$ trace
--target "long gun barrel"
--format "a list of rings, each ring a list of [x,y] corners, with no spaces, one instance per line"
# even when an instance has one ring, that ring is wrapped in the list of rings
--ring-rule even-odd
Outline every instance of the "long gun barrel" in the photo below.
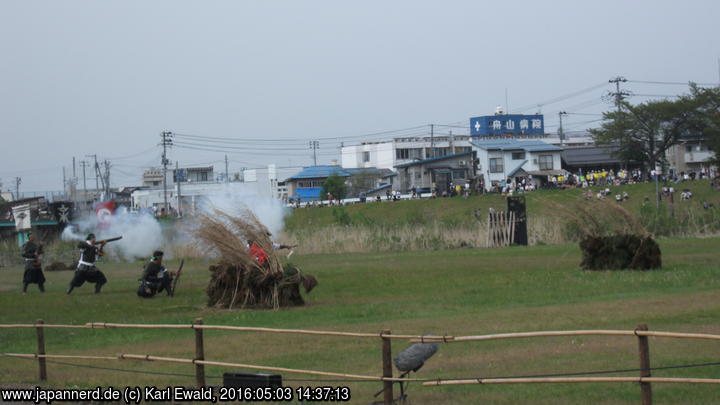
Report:
[[[97,243],[94,244],[103,244],[119,240],[123,238],[122,236],[117,236],[119,237],[115,237],[101,240],[95,242]]]

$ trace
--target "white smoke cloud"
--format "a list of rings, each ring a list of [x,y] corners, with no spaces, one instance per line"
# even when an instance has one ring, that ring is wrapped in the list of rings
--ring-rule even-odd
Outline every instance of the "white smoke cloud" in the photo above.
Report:
[[[284,225],[284,218],[290,211],[281,201],[267,196],[261,196],[256,193],[252,193],[236,184],[228,183],[223,188],[223,190],[207,195],[205,203],[201,204],[200,208],[203,212],[212,215],[212,209],[218,209],[230,215],[242,215],[244,210],[249,210],[256,216],[261,223],[267,227],[274,237],[277,237],[282,230]]]
[[[85,240],[88,233],[94,233],[98,240],[120,236],[124,239],[107,244],[106,249],[111,256],[120,257],[127,260],[149,257],[154,250],[163,248],[164,240],[161,224],[149,213],[135,213],[129,212],[123,207],[119,207],[109,219],[108,224],[99,224],[97,217],[92,213],[77,220],[75,226],[67,226],[60,237],[64,240]]]
[[[196,245],[192,233],[197,224],[193,223],[193,215],[187,216],[164,230],[162,225],[152,214],[145,212],[137,213],[128,211],[123,207],[118,207],[114,214],[108,217],[110,223],[100,224],[94,212],[80,218],[74,225],[66,227],[60,237],[64,240],[84,241],[88,233],[94,233],[98,240],[119,236],[124,237],[120,240],[107,244],[105,249],[110,258],[130,260],[149,257],[154,250],[159,249],[165,251],[165,257],[184,256],[187,247]],[[273,240],[279,238],[284,225],[284,218],[291,211],[280,201],[270,197],[259,196],[256,190],[230,183],[223,186],[222,190],[210,193],[198,200],[196,208],[201,212],[213,216],[213,210],[217,209],[231,215],[240,216],[247,210],[253,212],[258,219],[273,235]]]

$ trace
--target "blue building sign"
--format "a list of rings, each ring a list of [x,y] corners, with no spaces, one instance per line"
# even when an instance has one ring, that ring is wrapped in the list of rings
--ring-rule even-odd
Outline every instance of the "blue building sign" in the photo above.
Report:
[[[530,115],[509,114],[507,115],[496,115],[476,117],[470,118],[470,127],[472,136],[509,135],[531,135],[544,134],[544,116],[540,114]]]

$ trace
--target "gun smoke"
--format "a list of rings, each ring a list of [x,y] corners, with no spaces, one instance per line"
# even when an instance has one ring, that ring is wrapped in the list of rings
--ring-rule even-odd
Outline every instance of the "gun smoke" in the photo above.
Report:
[[[127,211],[124,207],[119,207],[112,216],[107,217],[107,222],[100,223],[96,215],[90,214],[82,217],[74,225],[66,227],[60,237],[64,240],[73,240],[84,241],[88,233],[94,233],[99,240],[117,236],[123,236],[122,240],[108,244],[106,249],[110,255],[121,259],[130,260],[146,258],[156,249],[161,249],[165,242],[161,225],[150,213],[135,213]]]
[[[108,216],[105,222],[100,222],[94,213],[89,213],[83,216],[72,225],[65,228],[61,236],[62,240],[84,241],[88,233],[94,233],[99,240],[117,236],[123,236],[122,240],[108,244],[106,250],[111,258],[123,260],[132,260],[146,258],[156,249],[164,250],[167,258],[187,252],[186,247],[197,245],[192,232],[199,226],[192,211],[175,223],[162,224],[149,211],[131,212],[124,207],[118,207],[112,216]],[[221,190],[198,199],[194,213],[215,216],[216,209],[232,216],[242,216],[244,212],[249,211],[277,238],[282,230],[285,216],[289,211],[279,200],[267,197],[261,197],[254,193],[250,193],[230,183]]]

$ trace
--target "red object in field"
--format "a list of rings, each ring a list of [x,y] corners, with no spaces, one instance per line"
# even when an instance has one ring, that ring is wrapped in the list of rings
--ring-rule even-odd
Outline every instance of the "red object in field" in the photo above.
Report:
[[[98,227],[102,229],[109,228],[110,224],[110,219],[114,212],[116,208],[115,202],[111,200],[106,202],[98,203],[95,207],[96,214],[98,222]]]
[[[259,264],[263,264],[268,258],[268,257],[267,253],[263,250],[264,249],[254,242],[253,242],[250,247],[250,252],[257,260]]]

